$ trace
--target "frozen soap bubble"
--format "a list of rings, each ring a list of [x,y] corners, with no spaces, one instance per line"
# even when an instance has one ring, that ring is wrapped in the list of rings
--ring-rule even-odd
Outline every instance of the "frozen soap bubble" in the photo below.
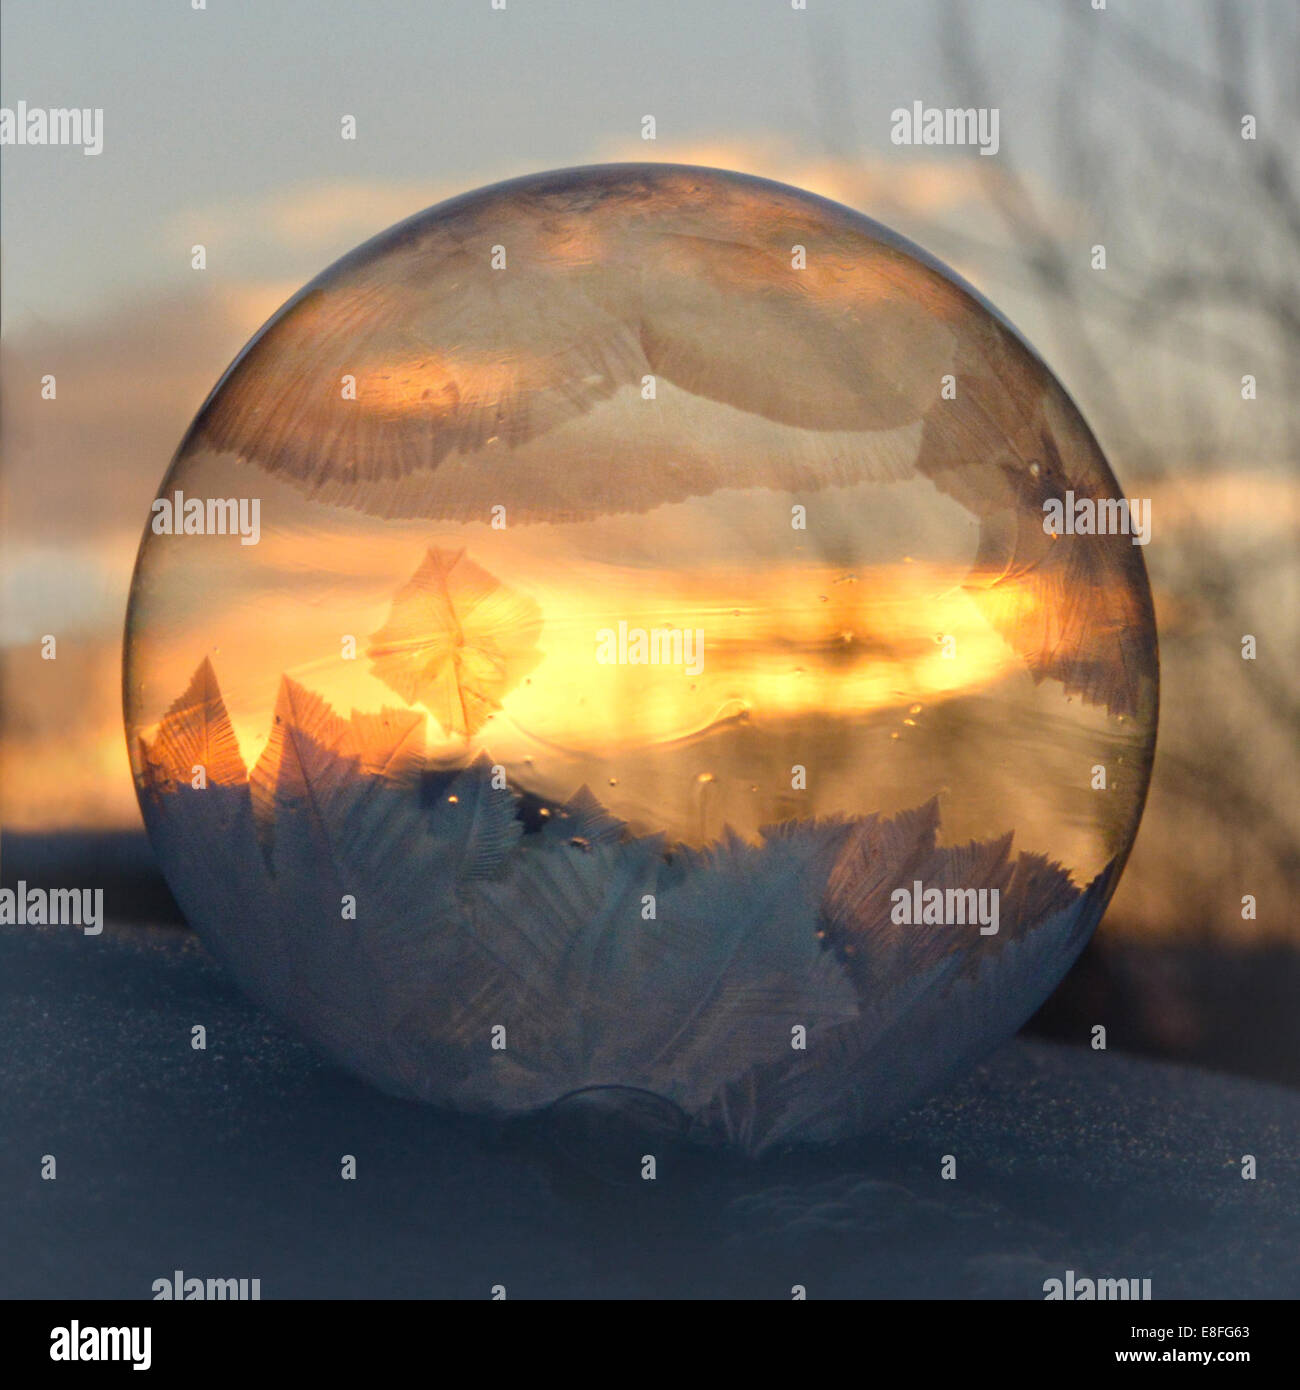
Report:
[[[340,1062],[391,1092],[481,1113],[524,1114],[585,1094],[680,1118],[691,1135],[759,1151],[787,1142],[832,1140],[881,1121],[1015,1030],[1052,989],[1086,942],[1114,888],[1141,815],[1155,732],[1158,663],[1144,561],[1104,457],[1061,385],[1001,317],[942,265],[867,218],[797,190],[716,170],[628,165],[541,174],[470,193],[411,219],[347,256],[296,295],[251,341],[202,408],[163,483],[139,557],[130,607],[125,683],[127,729],[144,819],[186,917],[252,994]]]

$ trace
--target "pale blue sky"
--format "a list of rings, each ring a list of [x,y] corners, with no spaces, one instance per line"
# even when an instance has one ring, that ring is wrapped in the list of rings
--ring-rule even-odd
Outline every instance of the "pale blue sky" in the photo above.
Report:
[[[190,270],[172,230],[179,214],[325,180],[426,181],[456,189],[535,169],[596,161],[638,136],[641,116],[654,113],[660,140],[645,155],[660,158],[681,144],[776,138],[806,152],[910,157],[889,143],[889,112],[911,103],[999,105],[1006,156],[1031,165],[1043,163],[1042,113],[1051,96],[1044,53],[1055,53],[1058,21],[1049,5],[992,0],[966,7],[993,62],[988,92],[963,98],[943,79],[937,52],[943,7],[864,0],[814,0],[800,13],[785,0],[513,0],[499,13],[485,0],[382,0],[364,5],[333,0],[215,0],[198,13],[184,0],[142,0],[113,4],[8,0],[3,9],[2,104],[102,106],[105,113],[105,152],[92,159],[75,150],[9,148],[4,155],[5,315],[11,329],[29,318],[59,320],[184,278]],[[264,247],[261,264],[240,267],[250,273],[295,274],[305,267]],[[339,138],[343,112],[359,118],[356,143]]]

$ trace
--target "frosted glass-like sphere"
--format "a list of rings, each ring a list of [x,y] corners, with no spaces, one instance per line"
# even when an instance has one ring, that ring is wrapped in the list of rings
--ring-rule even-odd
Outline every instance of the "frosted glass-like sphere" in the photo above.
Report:
[[[1156,731],[1157,646],[1141,550],[1100,449],[1060,384],[1003,319],[945,267],[869,219],[801,191],[730,173],[665,165],[620,165],[535,175],[468,194],[418,215],[348,255],[295,296],[248,344],[201,409],[163,482],[139,556],[128,620],[125,714],[141,805],[164,871],[188,919],[249,990],[343,1064],[395,1093],[498,1116],[534,1111],[592,1087],[663,1097],[696,1135],[753,1150],[845,1136],[882,1120],[1016,1029],[1048,994],[1085,944],[1114,888],[1140,817]]]

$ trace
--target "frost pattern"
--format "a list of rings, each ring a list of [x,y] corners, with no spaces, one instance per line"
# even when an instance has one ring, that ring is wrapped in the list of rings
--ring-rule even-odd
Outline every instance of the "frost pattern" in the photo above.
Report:
[[[702,851],[631,833],[584,787],[527,831],[517,790],[495,785],[486,755],[451,773],[424,766],[417,713],[394,710],[342,719],[317,696],[285,678],[266,749],[246,777],[212,667],[206,660],[143,749],[141,799],[150,831],[185,913],[249,991],[344,1064],[392,1093],[501,1116],[538,1110],[588,1086],[628,1087],[655,1093],[683,1110],[697,1136],[759,1152],[783,1143],[837,1139],[884,1120],[1016,1030],[1074,959],[1101,914],[1113,864],[1081,894],[1061,868],[1038,856],[1012,853],[1011,839],[940,848],[936,802],[896,815],[768,826],[756,845],[729,834]],[[1002,895],[1000,934],[893,925],[889,890],[916,878],[936,887],[997,887]],[[210,757],[208,787],[190,786],[192,761]],[[506,1028],[505,1050],[490,1046],[495,1026]],[[791,1047],[794,1027],[806,1029],[806,1050]],[[346,895],[356,900],[354,921],[340,910]]]

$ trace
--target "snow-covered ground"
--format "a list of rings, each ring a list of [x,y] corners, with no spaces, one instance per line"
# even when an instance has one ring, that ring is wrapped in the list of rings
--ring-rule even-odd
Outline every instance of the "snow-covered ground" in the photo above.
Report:
[[[1300,1092],[1115,1055],[1016,1040],[950,1090],[876,1136],[830,1150],[784,1154],[758,1163],[685,1150],[668,1135],[612,1133],[586,1148],[583,1113],[506,1128],[387,1098],[322,1062],[244,999],[186,930],[110,926],[96,939],[66,929],[0,928],[0,1295],[150,1298],[156,1278],[259,1277],[263,1297],[487,1297],[502,1284],[510,1297],[788,1297],[798,1284],[812,1297],[1041,1297],[1048,1278],[1151,1278],[1154,1298],[1300,1296]],[[657,1154],[656,1180],[638,1178],[641,1152]],[[341,1180],[341,1158],[355,1155],[356,1181]],[[193,1025],[207,1029],[206,1051],[191,1048]],[[41,1179],[43,1155],[56,1157],[56,1180]],[[944,1154],[956,1158],[956,1179],[940,1178]],[[1255,1155],[1258,1178],[1242,1180],[1245,1154]]]

